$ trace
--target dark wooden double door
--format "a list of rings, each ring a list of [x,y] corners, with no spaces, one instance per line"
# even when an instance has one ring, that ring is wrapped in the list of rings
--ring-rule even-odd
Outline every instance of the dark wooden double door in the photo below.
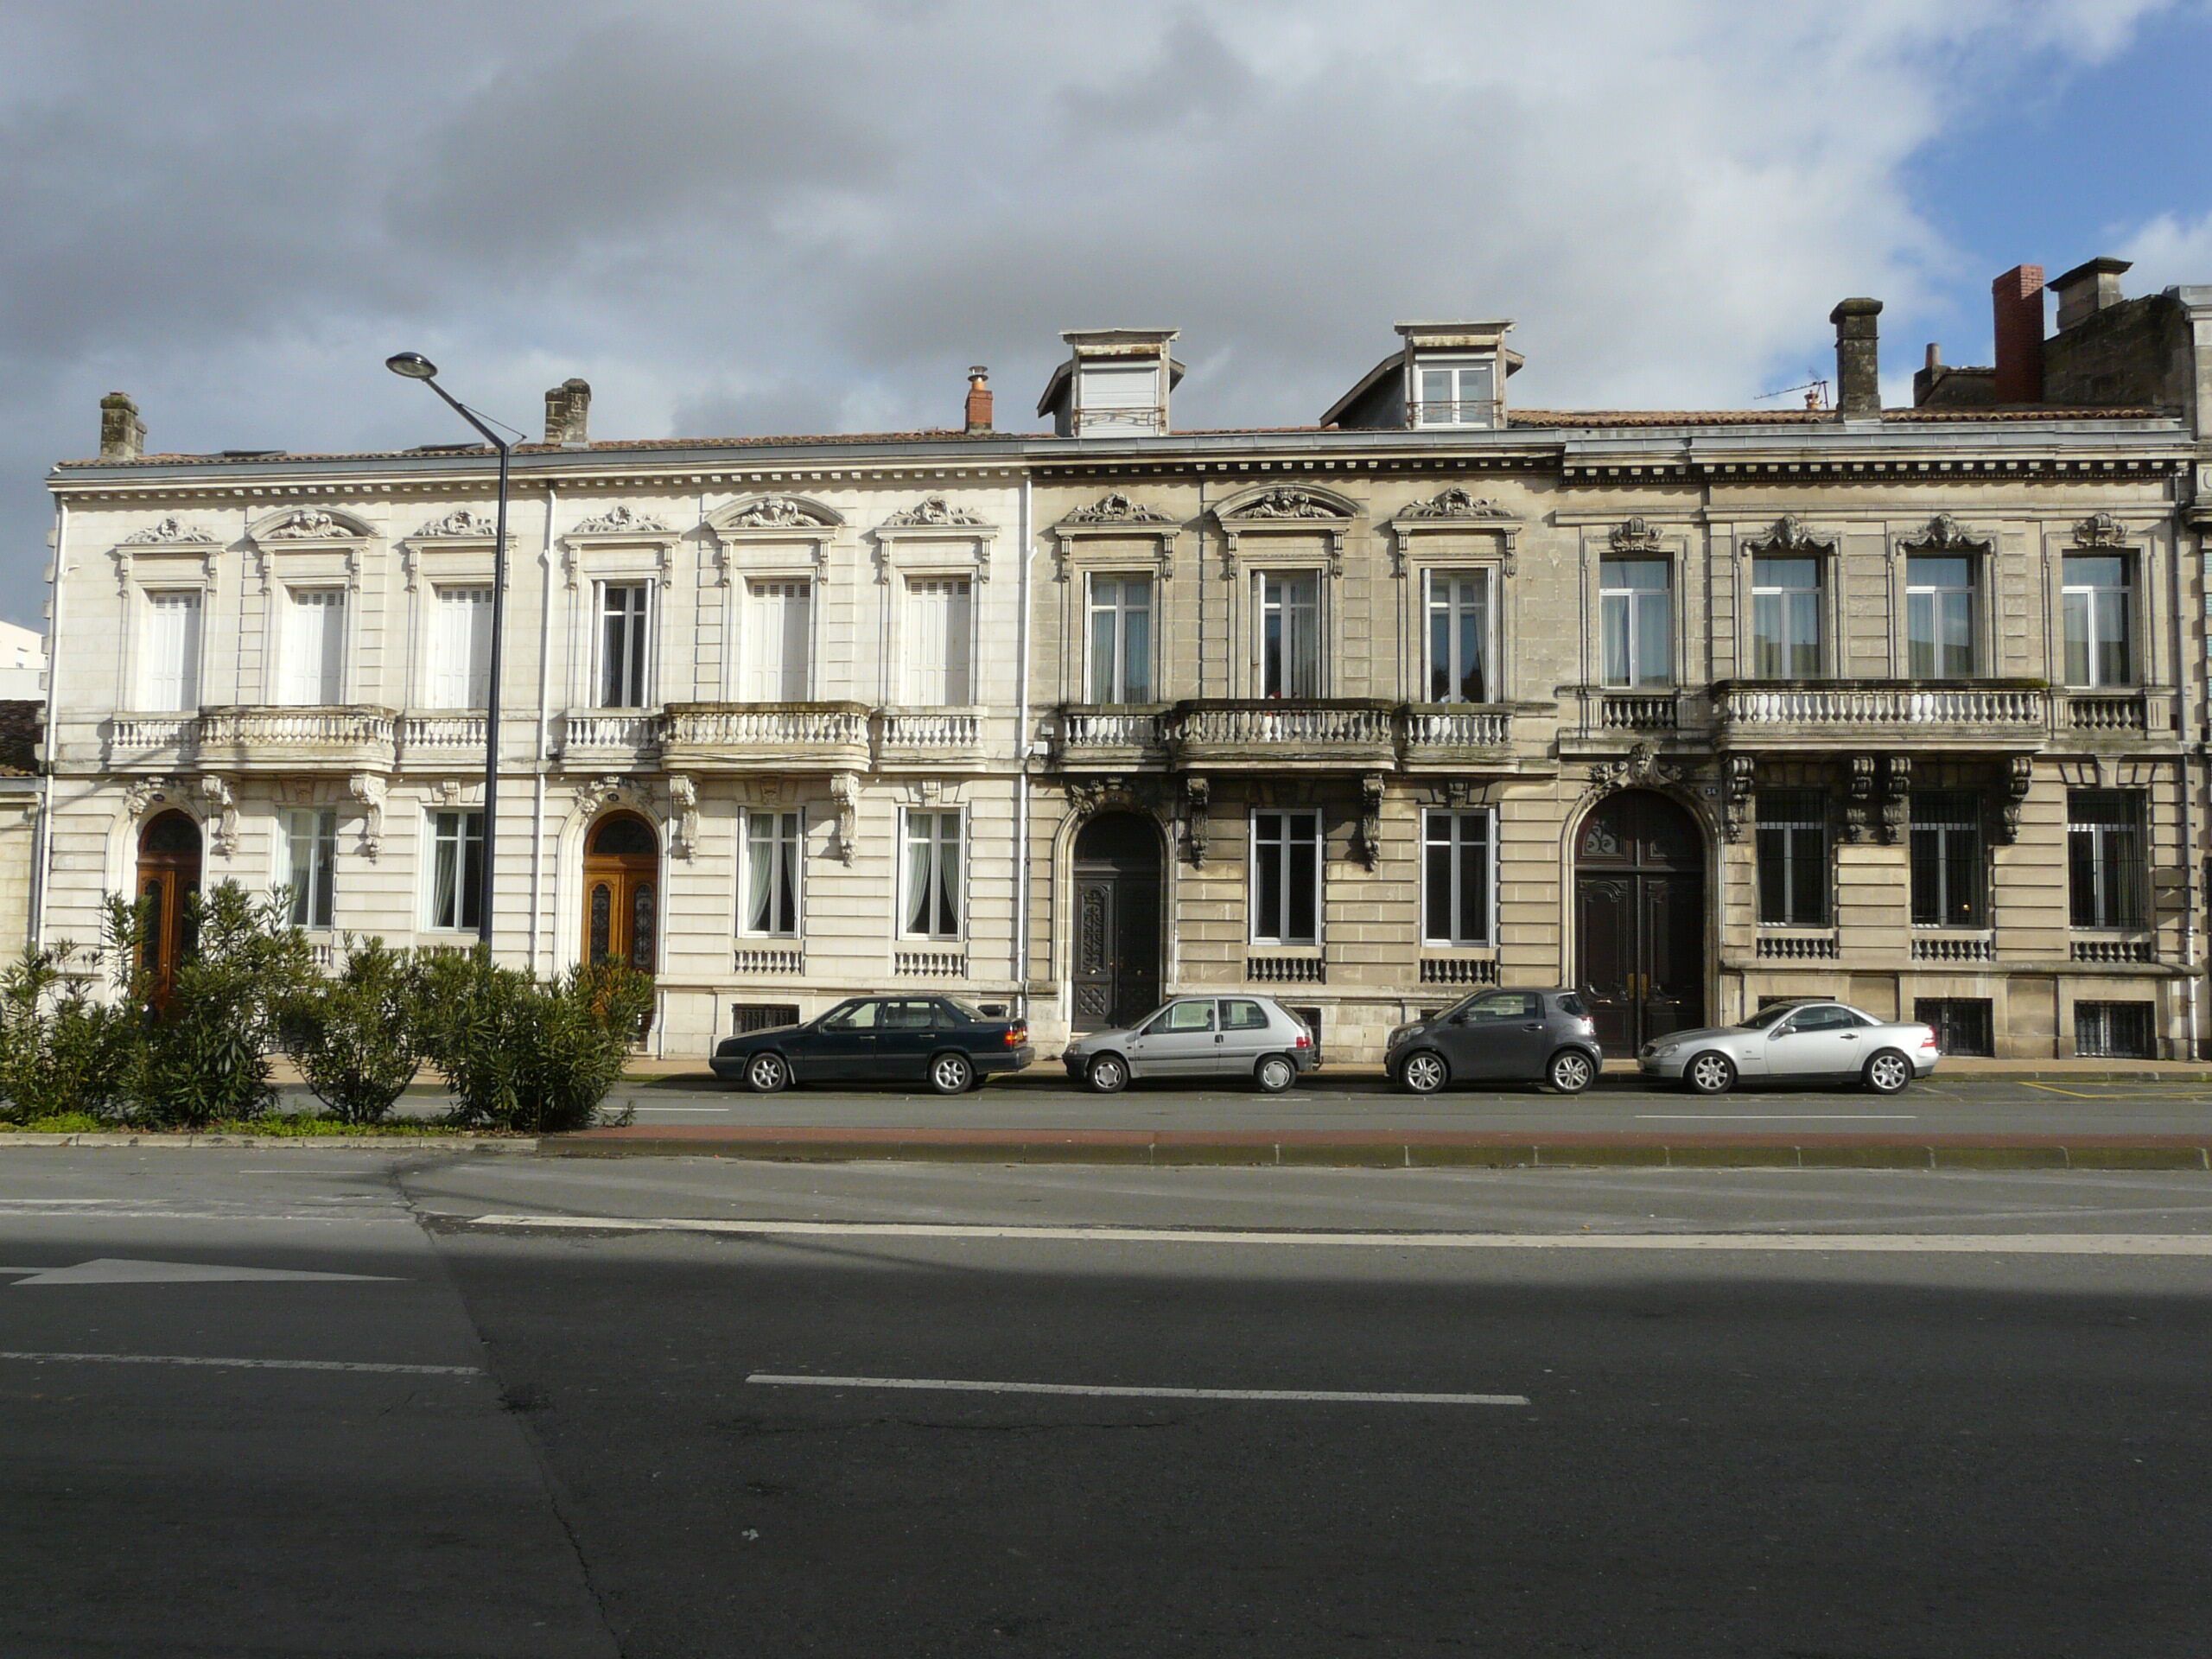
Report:
[[[1162,981],[1162,845],[1158,828],[1135,813],[1109,813],[1092,820],[1079,831],[1075,846],[1073,931],[1073,1024],[1081,1031],[1129,1026],[1160,1005]]]
[[[1631,1055],[1653,1038],[1705,1024],[1706,969],[1705,864],[1701,834],[1685,810],[1654,791],[1624,791],[1601,802],[1582,825],[1576,856],[1576,925],[1580,986],[1607,1054]]]

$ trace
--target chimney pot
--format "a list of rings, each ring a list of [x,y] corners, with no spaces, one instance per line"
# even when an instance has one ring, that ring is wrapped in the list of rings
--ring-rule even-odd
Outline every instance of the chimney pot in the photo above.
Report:
[[[2040,265],[2021,264],[1995,278],[1992,284],[1995,363],[1993,396],[1997,404],[2032,404],[2043,401],[2044,324],[2044,270]]]
[[[545,393],[545,442],[567,447],[583,447],[588,444],[588,411],[592,391],[588,383],[579,378],[571,378]]]
[[[101,399],[100,460],[136,460],[143,457],[146,429],[134,402],[126,393],[113,391]]]
[[[965,405],[965,432],[969,435],[985,434],[994,430],[994,396],[988,385],[988,368],[983,365],[973,365],[969,372],[969,380]]]
[[[1877,317],[1884,307],[1881,301],[1867,297],[1853,297],[1840,302],[1831,312],[1831,322],[1835,326],[1839,391],[1838,410],[1843,420],[1879,417],[1881,408],[1878,366]]]
[[[2121,302],[2123,296],[2118,278],[2132,267],[2131,262],[2110,257],[2098,257],[2069,270],[2049,284],[2057,297],[2056,328],[2062,333],[2089,317]]]

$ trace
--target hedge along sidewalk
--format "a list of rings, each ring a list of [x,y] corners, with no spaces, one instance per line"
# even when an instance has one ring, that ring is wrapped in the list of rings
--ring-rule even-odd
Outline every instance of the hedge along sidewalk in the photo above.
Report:
[[[541,1137],[539,1155],[560,1157],[709,1156],[772,1161],[889,1161],[1078,1165],[1431,1168],[1615,1166],[1939,1169],[1948,1168],[2212,1170],[2212,1140],[2190,1135],[1950,1135],[1912,1137],[1858,1134],[1672,1135],[1612,1132],[1561,1132],[1540,1137],[1510,1132],[1414,1132],[1382,1137],[1356,1130],[1259,1133],[1176,1131],[938,1129],[796,1127],[651,1126],[597,1129]]]

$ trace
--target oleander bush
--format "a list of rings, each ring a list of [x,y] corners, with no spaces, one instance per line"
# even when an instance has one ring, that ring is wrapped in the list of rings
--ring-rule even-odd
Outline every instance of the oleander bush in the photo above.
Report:
[[[71,1114],[94,1121],[111,1109],[120,1093],[135,1030],[128,1012],[92,1001],[84,979],[66,971],[74,949],[62,945],[27,949],[22,957],[0,973],[0,1122],[16,1124]]]
[[[346,964],[334,977],[312,979],[291,990],[279,1007],[276,1028],[280,1046],[331,1117],[346,1125],[371,1125],[383,1121],[423,1065],[425,1029],[423,965],[417,959],[373,938],[359,943],[348,938]]]
[[[588,1128],[607,1090],[620,1078],[631,1047],[641,1035],[652,1005],[652,977],[615,963],[584,965],[542,980],[533,970],[495,965],[480,946],[473,951],[434,955],[423,964],[424,1050],[454,1093],[455,1122],[532,1134]]]

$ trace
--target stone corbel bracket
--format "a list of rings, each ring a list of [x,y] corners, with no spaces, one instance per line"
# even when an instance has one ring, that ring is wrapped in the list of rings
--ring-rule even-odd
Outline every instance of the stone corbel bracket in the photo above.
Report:
[[[833,773],[830,779],[830,792],[836,809],[836,831],[832,849],[833,855],[848,867],[853,863],[857,843],[857,814],[859,784],[857,774],[849,772]]]
[[[360,849],[364,855],[374,861],[380,855],[387,785],[385,778],[378,774],[364,772],[353,774],[347,781],[351,797],[363,806],[365,814],[360,837]]]
[[[1364,868],[1371,873],[1378,868],[1381,855],[1381,824],[1386,779],[1382,772],[1367,772],[1361,779],[1361,811],[1357,828],[1358,855]]]
[[[671,808],[671,849],[675,855],[690,862],[696,858],[699,836],[700,818],[696,780],[689,774],[673,773],[667,779]]]
[[[1210,807],[1210,780],[1201,776],[1187,775],[1182,779],[1181,817],[1185,851],[1193,868],[1204,868],[1208,848],[1208,821]]]
[[[238,816],[234,795],[227,781],[216,774],[203,774],[198,782],[207,807],[211,850],[220,858],[233,857],[237,849]]]

